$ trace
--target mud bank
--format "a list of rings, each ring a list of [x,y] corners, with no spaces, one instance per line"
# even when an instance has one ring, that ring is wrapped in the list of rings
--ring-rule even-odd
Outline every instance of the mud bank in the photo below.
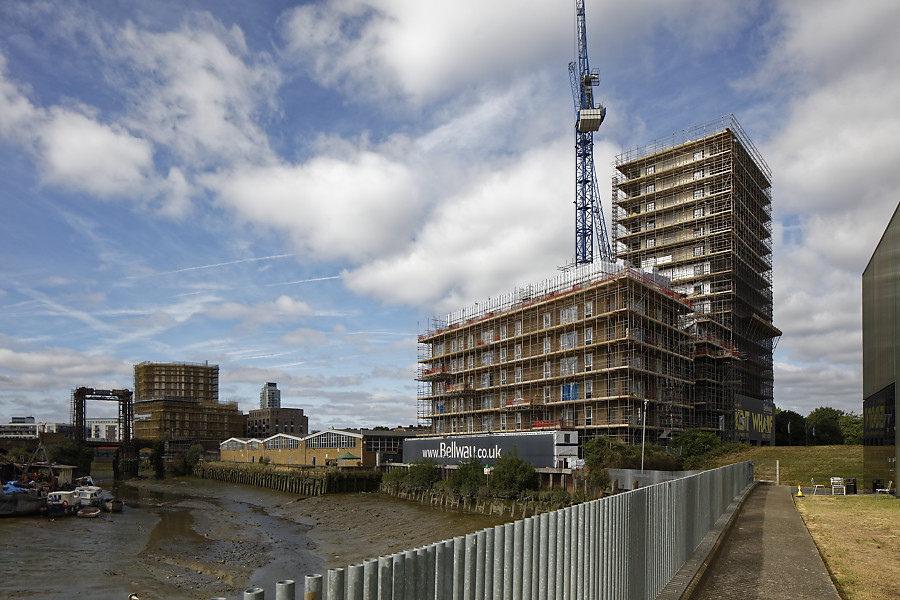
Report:
[[[341,567],[360,562],[365,559],[412,548],[508,522],[509,518],[464,513],[456,510],[441,510],[378,493],[357,493],[328,495],[309,498],[279,507],[273,513],[287,520],[308,526],[306,536],[311,543],[310,551],[323,562],[323,569]]]
[[[158,482],[145,480],[133,484],[145,498],[159,493],[167,499],[155,509],[162,518],[150,534],[146,548],[137,558],[156,583],[135,592],[143,600],[155,598],[208,598],[212,595],[238,598],[244,589],[251,586],[261,587],[274,597],[274,583],[285,578],[303,582],[304,576],[481,529],[503,523],[509,519],[437,509],[375,493],[332,494],[305,498],[258,488],[192,479]]]
[[[124,512],[93,519],[28,517],[0,519],[0,589],[0,598],[122,600],[134,592],[141,600],[206,599],[217,596],[238,599],[249,586],[265,588],[267,597],[275,598],[274,582],[288,578],[302,583],[304,576],[481,529],[504,522],[501,518],[438,509],[376,493],[333,494],[308,498],[259,488],[191,478],[164,480],[133,480],[114,491],[126,500]],[[112,490],[112,481],[100,483]]]

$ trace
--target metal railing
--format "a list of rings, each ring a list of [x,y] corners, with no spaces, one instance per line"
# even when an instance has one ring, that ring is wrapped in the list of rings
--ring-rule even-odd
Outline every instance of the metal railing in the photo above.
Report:
[[[667,585],[734,499],[753,482],[753,463],[744,462],[588,502],[421,547],[380,557],[304,578],[304,600],[584,600],[652,599]]]

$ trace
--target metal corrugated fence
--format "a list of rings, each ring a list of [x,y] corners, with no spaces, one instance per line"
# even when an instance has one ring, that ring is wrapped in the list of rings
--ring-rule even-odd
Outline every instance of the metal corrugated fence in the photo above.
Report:
[[[673,577],[737,495],[753,481],[753,464],[745,462],[638,489],[413,549],[373,559],[342,569],[330,569],[325,577],[316,574],[305,578],[305,600],[525,600],[617,600],[654,598]]]

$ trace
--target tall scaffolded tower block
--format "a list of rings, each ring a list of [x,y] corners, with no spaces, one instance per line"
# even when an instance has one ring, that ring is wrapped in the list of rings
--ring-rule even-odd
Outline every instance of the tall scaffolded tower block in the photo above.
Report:
[[[693,335],[695,417],[702,428],[721,432],[725,438],[771,444],[771,430],[754,433],[748,422],[751,413],[774,416],[773,387],[773,349],[782,332],[773,325],[772,277],[771,171],[733,115],[655,141],[617,156],[613,181],[613,239],[617,257],[638,268],[656,267],[660,274],[671,279],[674,290],[686,294],[695,310],[684,318],[683,327]]]
[[[599,71],[590,69],[587,50],[584,0],[576,0],[576,20],[578,59],[568,65],[575,109],[576,161],[575,235],[576,241],[575,265],[589,264],[593,262],[593,233],[596,226],[598,239],[597,244],[601,260],[612,260],[604,218],[602,213],[593,157],[593,132],[598,130],[605,117],[606,109],[601,104],[594,105],[593,87],[599,85]]]

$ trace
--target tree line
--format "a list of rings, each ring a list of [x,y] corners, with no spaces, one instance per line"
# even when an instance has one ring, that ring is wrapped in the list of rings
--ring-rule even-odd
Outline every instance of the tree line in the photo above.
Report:
[[[844,411],[829,407],[818,407],[805,417],[793,411],[776,411],[774,423],[775,445],[861,445],[863,440],[863,430],[862,415],[849,411]]]

